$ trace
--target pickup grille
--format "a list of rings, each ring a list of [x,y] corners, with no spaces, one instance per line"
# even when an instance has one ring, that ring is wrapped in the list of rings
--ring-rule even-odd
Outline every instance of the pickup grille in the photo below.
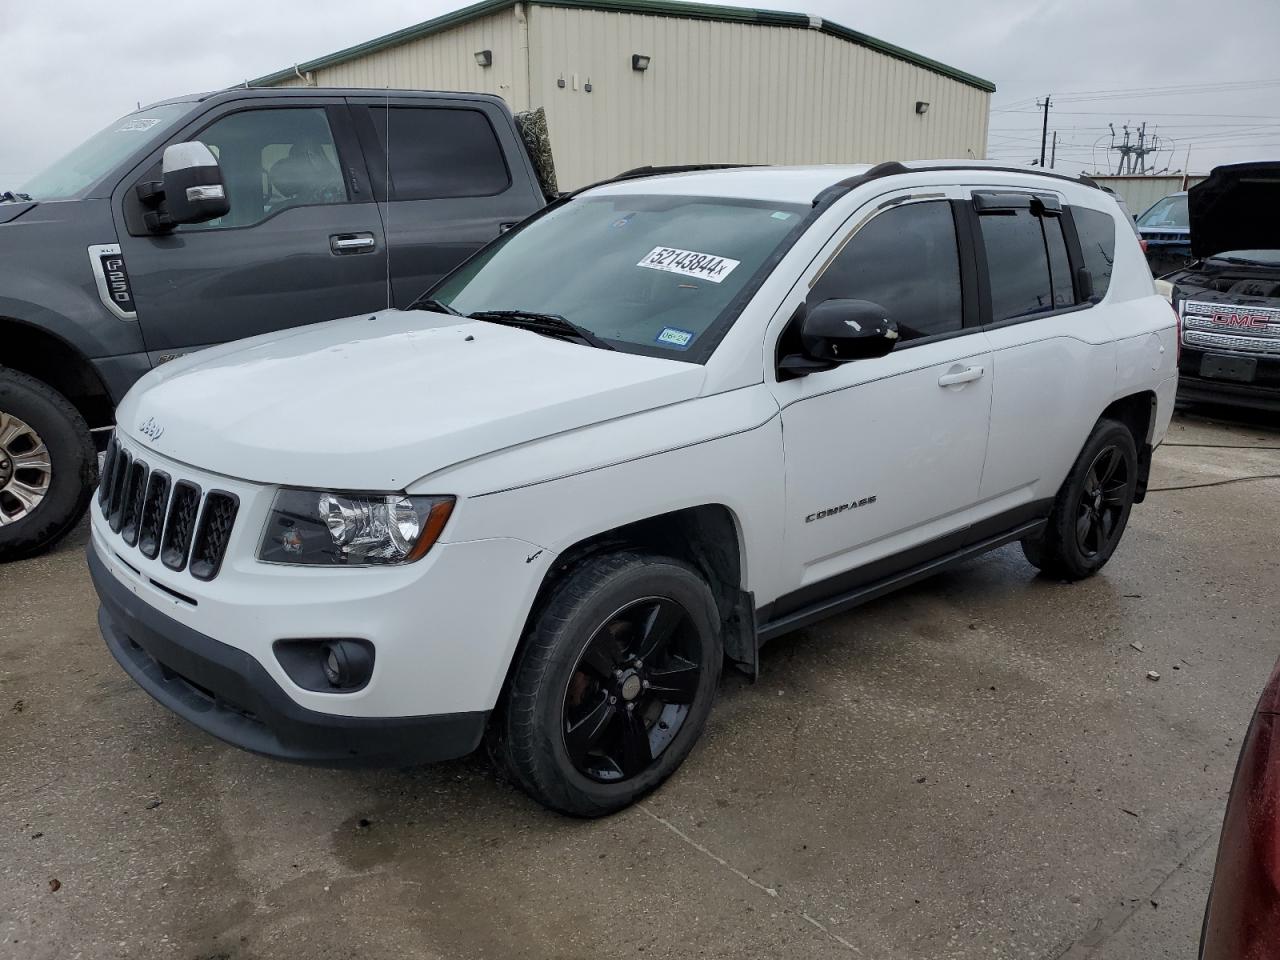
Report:
[[[1280,308],[1216,302],[1187,301],[1183,306],[1183,345],[1199,349],[1212,349],[1249,354],[1280,357]]]
[[[193,577],[207,581],[214,579],[220,572],[238,512],[239,500],[234,494],[217,490],[205,492],[193,481],[172,478],[162,470],[152,470],[144,460],[134,457],[113,438],[106,453],[97,501],[112,533],[119,535],[122,548],[136,548],[143,557],[153,560],[158,557],[165,567],[177,572],[187,569]]]

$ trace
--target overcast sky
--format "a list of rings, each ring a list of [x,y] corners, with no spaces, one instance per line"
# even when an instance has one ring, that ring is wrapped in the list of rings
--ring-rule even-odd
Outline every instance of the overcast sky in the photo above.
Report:
[[[1201,172],[1218,163],[1280,156],[1280,68],[1275,57],[1280,35],[1280,0],[899,0],[893,3],[834,0],[783,0],[769,5],[822,16],[992,80],[997,86],[991,118],[990,157],[1023,164],[1038,155],[1040,120],[1034,100],[1050,92],[1056,100],[1049,127],[1059,130],[1058,169],[1095,170],[1107,163],[1108,124],[1141,123],[1171,145],[1156,158],[1160,167],[1183,168],[1190,145],[1190,167]],[[446,0],[223,0],[210,4],[121,0],[107,6],[86,0],[0,0],[0,189],[13,189],[84,138],[140,103],[221,87],[320,56],[466,5]]]

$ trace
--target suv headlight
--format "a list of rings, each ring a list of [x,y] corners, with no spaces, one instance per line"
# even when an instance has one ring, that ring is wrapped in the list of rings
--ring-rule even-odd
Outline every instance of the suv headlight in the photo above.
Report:
[[[454,507],[454,496],[409,496],[405,494],[358,494],[289,489],[278,491],[262,537],[258,558],[265,562],[307,565],[366,565],[414,562],[426,554],[439,537]]]

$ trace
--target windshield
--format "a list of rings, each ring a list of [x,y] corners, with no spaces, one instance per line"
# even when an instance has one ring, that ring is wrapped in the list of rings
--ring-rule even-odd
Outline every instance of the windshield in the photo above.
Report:
[[[464,315],[500,309],[559,315],[621,350],[704,360],[742,305],[738,299],[770,255],[779,249],[803,221],[806,206],[692,196],[650,195],[575,199],[500,239],[433,289],[430,297]]]
[[[176,103],[149,108],[121,118],[85,141],[19,188],[17,192],[28,195],[34,200],[57,200],[76,199],[84,191],[112,170],[117,164],[157,135],[164,132],[189,110],[190,104]]]
[[[1189,229],[1188,199],[1185,195],[1181,196],[1174,195],[1163,198],[1146,211],[1137,221],[1139,227]]]

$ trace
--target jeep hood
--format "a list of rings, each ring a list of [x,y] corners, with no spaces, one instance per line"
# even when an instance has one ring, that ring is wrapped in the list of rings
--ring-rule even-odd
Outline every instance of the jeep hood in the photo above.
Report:
[[[1225,165],[1214,168],[1209,177],[1188,191],[1188,204],[1192,254],[1201,259],[1233,250],[1280,250],[1280,161]]]
[[[258,337],[190,355],[153,370],[132,389],[116,412],[120,431],[165,456],[222,475],[263,483],[371,491],[399,491],[429,473],[512,446],[698,396],[705,369],[696,364],[597,349],[509,327],[433,313],[391,310]]]

